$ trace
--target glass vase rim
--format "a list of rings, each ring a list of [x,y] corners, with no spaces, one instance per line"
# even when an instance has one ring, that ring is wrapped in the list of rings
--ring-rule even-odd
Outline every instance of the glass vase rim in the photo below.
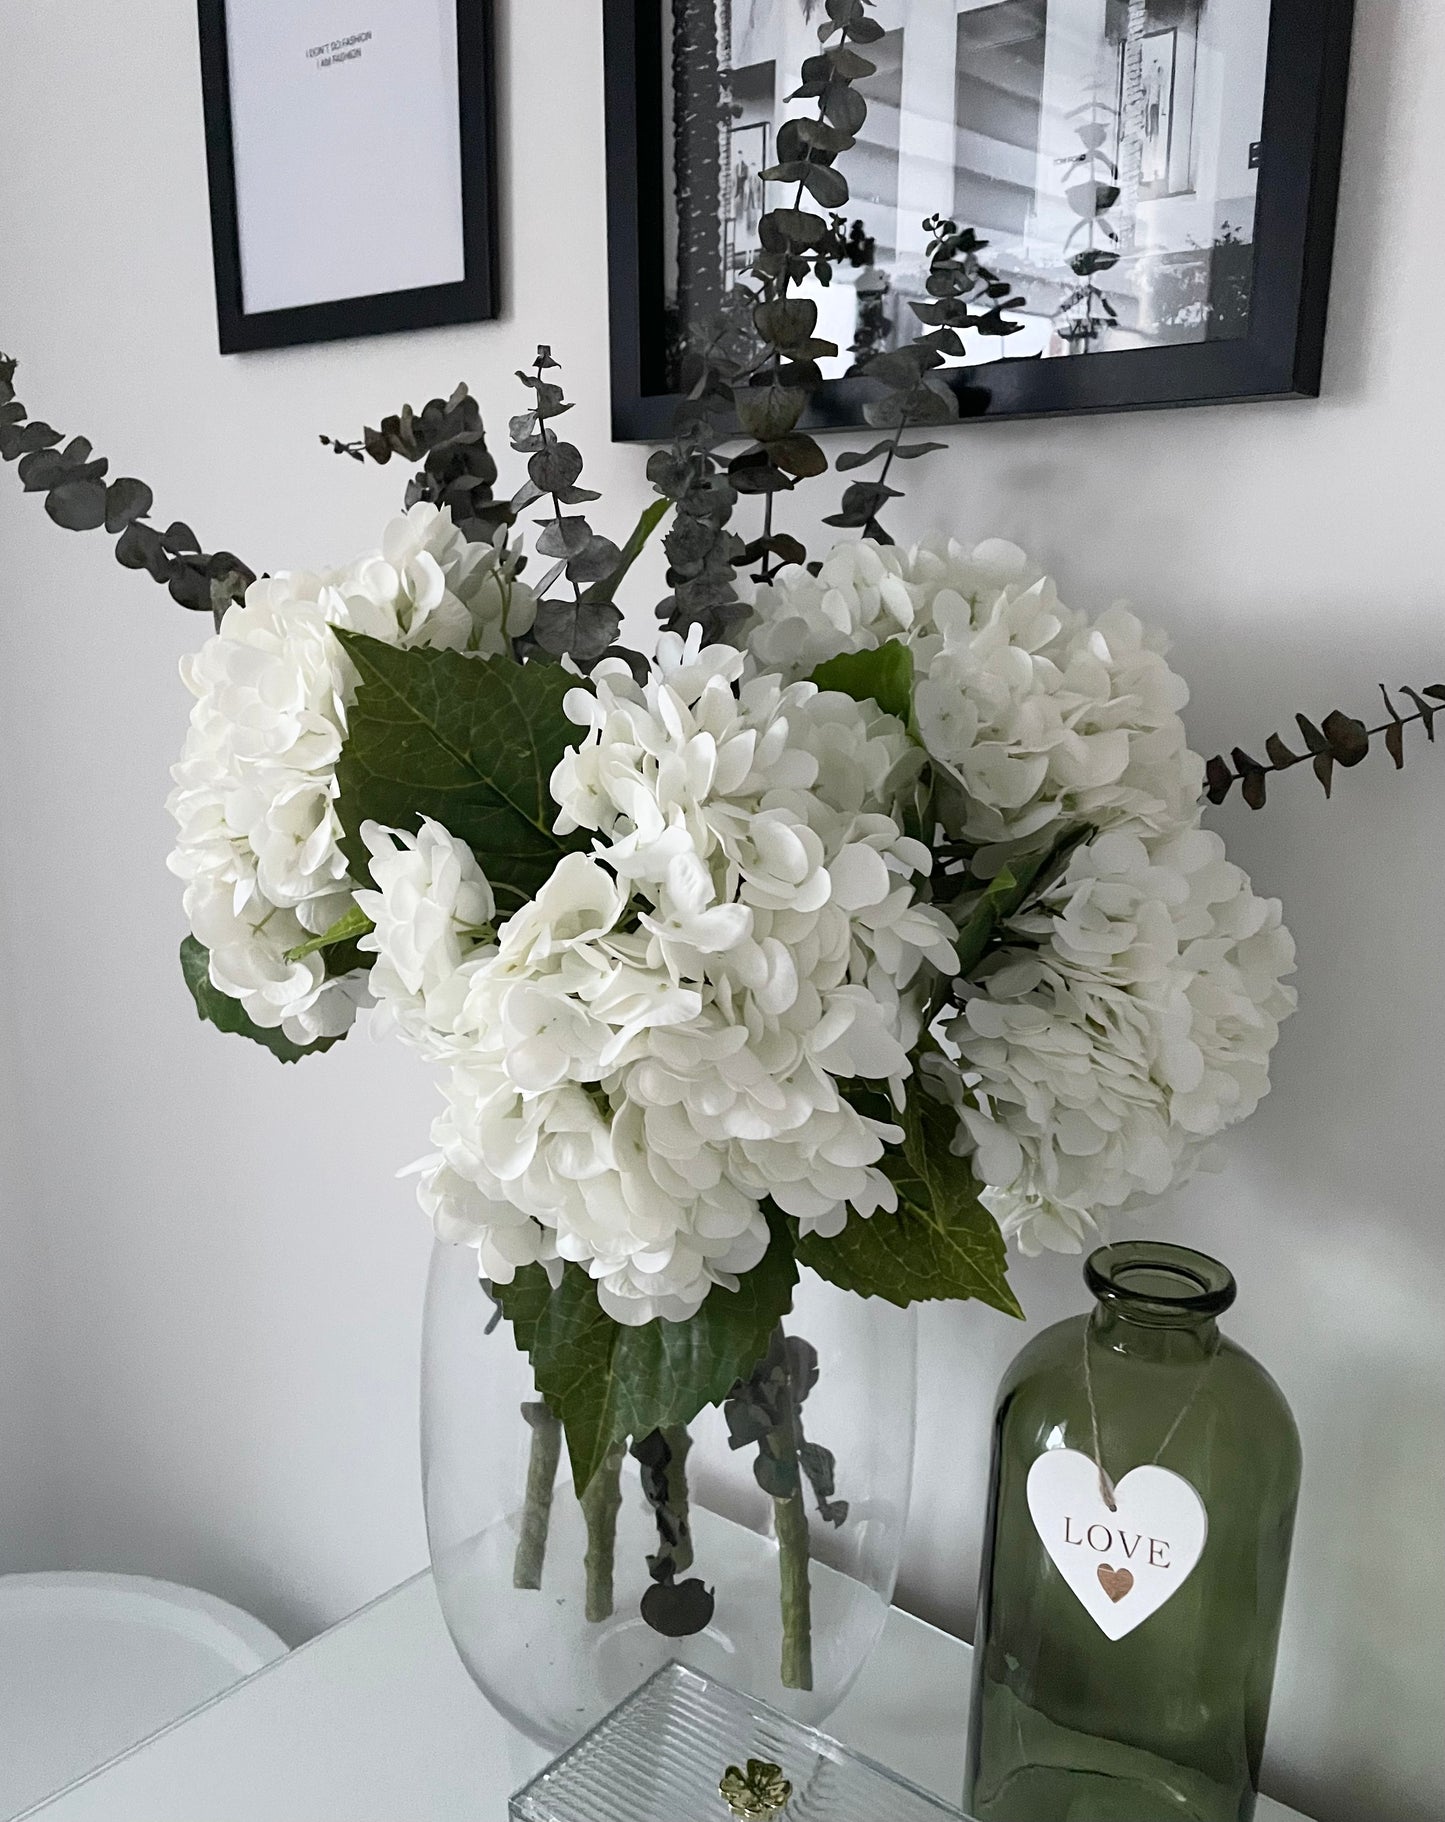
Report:
[[[1238,1289],[1232,1273],[1220,1261],[1198,1250],[1167,1242],[1141,1239],[1112,1242],[1094,1251],[1085,1262],[1084,1277],[1089,1290],[1103,1307],[1125,1318],[1146,1323],[1199,1322],[1216,1318],[1234,1303]]]

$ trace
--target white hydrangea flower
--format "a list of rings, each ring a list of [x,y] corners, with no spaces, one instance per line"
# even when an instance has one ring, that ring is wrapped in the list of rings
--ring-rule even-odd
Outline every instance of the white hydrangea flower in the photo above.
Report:
[[[837,1233],[849,1214],[896,1208],[896,1191],[878,1163],[900,1129],[863,1117],[842,1097],[840,1082],[858,1077],[891,1082],[901,1098],[933,970],[957,967],[952,924],[915,894],[932,856],[900,831],[894,812],[917,779],[923,757],[900,724],[871,705],[772,677],[741,682],[743,654],[699,642],[665,635],[649,680],[639,685],[623,663],[604,663],[566,702],[585,735],[552,776],[561,832],[591,830],[595,852],[565,856],[539,894],[501,927],[497,944],[461,958],[453,985],[427,998],[428,1048],[453,1060],[422,1199],[451,1232],[468,1231],[492,1274],[506,1281],[519,1264],[556,1257],[585,1265],[609,1314],[624,1324],[691,1316],[714,1285],[732,1286],[767,1250],[766,1197],[808,1229]],[[387,998],[398,989],[378,968],[372,987]],[[388,916],[400,895],[382,886]]]
[[[417,836],[363,822],[360,833],[371,855],[369,870],[377,890],[357,890],[354,901],[376,927],[358,941],[359,949],[377,956],[369,986],[379,1005],[379,1032],[394,1024],[415,1044],[426,1048],[456,1014],[441,1001],[456,988],[462,961],[490,938],[496,909],[491,887],[469,847],[432,820],[423,817]]]
[[[515,576],[516,559],[504,545],[469,545],[436,506],[418,505],[387,527],[382,550],[325,573],[292,572],[259,579],[181,671],[196,700],[169,804],[180,834],[169,865],[186,882],[185,905],[193,933],[210,951],[212,984],[239,1000],[256,1023],[301,1042],[345,1032],[365,997],[362,981],[327,981],[320,956],[287,961],[288,952],[329,928],[348,907],[354,886],[341,851],[335,774],[356,677],[332,629],[347,628],[395,643],[492,652],[531,622],[536,602]]]
[[[1226,861],[1220,837],[1196,828],[1158,839],[1109,833],[1075,853],[1064,878],[1014,927],[1021,941],[992,960],[948,1032],[965,1074],[954,1086],[963,1119],[960,1146],[972,1151],[987,1204],[1024,1251],[1077,1249],[1100,1215],[1161,1194],[1193,1169],[1205,1142],[1253,1112],[1268,1087],[1268,1058],[1297,996],[1283,981],[1294,967],[1294,946],[1275,901],[1256,897],[1242,871]]]
[[[987,849],[1034,842],[1062,822],[1157,833],[1188,825],[1202,784],[1202,762],[1188,750],[1181,716],[1188,688],[1165,662],[1165,643],[1120,606],[1094,620],[1061,604],[1054,586],[1015,546],[994,540],[969,551],[953,542],[925,544],[909,552],[864,540],[836,546],[815,578],[804,568],[788,567],[757,594],[745,641],[757,667],[803,677],[828,658],[905,638],[914,656],[916,722],[928,752],[959,787],[944,806],[951,832]]]

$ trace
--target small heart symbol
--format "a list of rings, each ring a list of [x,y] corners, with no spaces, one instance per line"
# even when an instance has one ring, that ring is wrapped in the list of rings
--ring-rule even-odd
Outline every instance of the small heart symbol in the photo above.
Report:
[[[1111,1601],[1117,1603],[1130,1593],[1134,1586],[1134,1577],[1128,1569],[1116,1570],[1106,1564],[1099,1566],[1097,1573],[1099,1582]]]

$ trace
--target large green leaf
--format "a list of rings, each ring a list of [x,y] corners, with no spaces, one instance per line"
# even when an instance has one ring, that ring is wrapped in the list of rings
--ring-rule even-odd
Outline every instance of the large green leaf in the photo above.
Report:
[[[890,640],[878,648],[842,654],[817,666],[810,679],[821,689],[841,692],[859,701],[874,700],[881,709],[912,725],[913,661],[911,649],[900,640]]]
[[[521,1269],[511,1285],[495,1285],[494,1292],[534,1370],[538,1392],[564,1425],[575,1487],[584,1491],[613,1444],[691,1421],[703,1408],[720,1403],[767,1351],[772,1332],[790,1309],[797,1273],[789,1222],[774,1216],[770,1249],[756,1269],[741,1275],[736,1293],[715,1286],[696,1315],[681,1324],[659,1319],[637,1328],[619,1325],[601,1309],[592,1279],[577,1265],[568,1265],[555,1292],[540,1265]]]
[[[358,832],[365,820],[414,831],[423,816],[432,817],[473,849],[505,912],[534,896],[566,852],[587,846],[585,832],[563,837],[552,832],[558,810],[549,792],[550,773],[579,734],[563,713],[563,698],[579,679],[556,666],[425,649],[402,650],[356,633],[339,633],[361,679],[337,773],[344,851],[355,879],[368,879],[368,854]]]
[[[297,1045],[279,1029],[261,1027],[250,1018],[241,1003],[217,989],[209,977],[209,951],[192,935],[182,942],[180,954],[182,970],[200,1017],[224,1032],[242,1036],[264,1047],[284,1063],[293,1063],[307,1056],[323,1053],[342,1040],[338,1037],[319,1039],[308,1045]]]
[[[797,1257],[834,1285],[862,1296],[878,1296],[903,1308],[917,1301],[978,1299],[1014,1317],[1024,1314],[1007,1282],[1005,1245],[995,1220],[979,1200],[979,1186],[967,1161],[954,1155],[949,1147],[958,1123],[955,1112],[928,1096],[915,1079],[903,1120],[905,1139],[902,1154],[890,1152],[882,1164],[899,1192],[898,1211],[851,1217],[840,1235],[828,1240],[813,1233],[800,1239]]]

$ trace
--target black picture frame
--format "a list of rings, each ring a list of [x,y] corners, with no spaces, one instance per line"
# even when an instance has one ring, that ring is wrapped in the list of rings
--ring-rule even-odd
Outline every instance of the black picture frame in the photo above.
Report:
[[[198,0],[199,36],[220,353],[226,355],[495,319],[500,314],[497,180],[494,0],[457,0],[457,26],[464,275],[461,281],[255,313],[244,309],[233,137],[225,0]]]
[[[1009,360],[947,371],[966,419],[1014,419],[1320,395],[1355,0],[1272,0],[1259,177],[1249,331],[1243,337],[1049,360]],[[613,436],[617,441],[660,442],[668,438],[677,399],[665,392],[662,6],[666,0],[604,0]],[[863,405],[878,389],[856,378],[825,383],[804,421],[815,431],[861,427]]]

